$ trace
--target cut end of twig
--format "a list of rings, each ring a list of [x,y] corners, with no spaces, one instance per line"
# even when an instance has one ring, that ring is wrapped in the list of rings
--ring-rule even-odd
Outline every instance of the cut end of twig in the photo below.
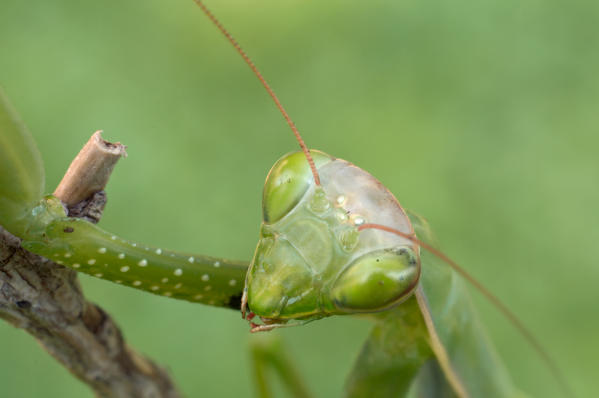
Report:
[[[119,142],[115,143],[108,142],[101,137],[102,131],[97,131],[90,138],[72,162],[62,180],[53,194],[68,206],[73,206],[89,198],[97,192],[102,191],[106,185],[109,179],[115,165],[120,158],[127,156],[126,147]]]
[[[116,156],[123,157],[127,157],[126,146],[120,143],[121,142],[112,143],[108,141],[103,139],[101,135],[103,132],[103,130],[98,130],[91,136],[90,141],[93,140],[99,146],[104,150]]]

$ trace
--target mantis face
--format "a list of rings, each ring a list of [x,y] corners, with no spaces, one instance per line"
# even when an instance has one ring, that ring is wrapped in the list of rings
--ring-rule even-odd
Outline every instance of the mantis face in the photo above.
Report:
[[[249,309],[268,324],[294,319],[310,320],[336,314],[364,313],[385,310],[403,301],[416,287],[420,273],[418,252],[413,243],[407,239],[378,230],[357,230],[363,223],[379,223],[390,226],[408,234],[413,234],[413,229],[405,213],[391,193],[371,175],[346,161],[337,159],[318,151],[311,151],[321,180],[321,186],[315,186],[305,154],[298,152],[284,156],[273,166],[266,180],[263,199],[263,220],[258,245],[246,279],[246,289]]]

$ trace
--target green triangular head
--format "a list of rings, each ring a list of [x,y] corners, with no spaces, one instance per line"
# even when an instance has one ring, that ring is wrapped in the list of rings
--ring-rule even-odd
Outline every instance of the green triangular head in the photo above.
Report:
[[[312,149],[311,153],[322,184],[316,187],[308,162],[302,152],[291,153],[278,160],[269,173],[265,184],[263,200],[263,221],[256,251],[248,273],[245,287],[249,309],[267,323],[282,322],[292,319],[310,320],[336,314],[368,313],[385,310],[403,301],[412,293],[417,284],[420,272],[418,251],[410,240],[380,230],[370,229],[359,230],[359,226],[366,223],[382,224],[409,234],[414,232],[408,218],[396,199],[381,183],[368,173],[352,164]]]

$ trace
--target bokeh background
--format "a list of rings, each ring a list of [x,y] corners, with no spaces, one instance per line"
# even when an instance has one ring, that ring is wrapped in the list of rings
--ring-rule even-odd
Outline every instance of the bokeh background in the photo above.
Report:
[[[580,398],[595,396],[599,390],[599,269],[597,261],[599,182],[599,3],[592,1],[488,0],[420,1],[210,1],[206,2],[252,56],[283,101],[310,146],[354,162],[374,174],[396,194],[404,206],[429,218],[445,250],[504,300],[549,349]],[[129,157],[119,164],[108,188],[109,202],[101,226],[124,237],[163,247],[239,259],[251,258],[260,225],[261,189],[266,173],[279,156],[298,147],[280,115],[251,72],[192,1],[80,1],[2,0],[0,7],[0,81],[39,143],[47,172],[47,191],[53,190],[74,155],[94,130],[105,129],[105,138],[128,144]],[[81,280],[88,297],[113,313],[131,344],[170,369],[186,396],[243,397],[254,395],[248,350],[249,329],[238,313],[161,298],[82,275]],[[313,391],[320,397],[337,397],[369,327],[367,321],[338,317],[279,332]],[[4,397],[92,397],[91,392],[50,358],[29,335],[0,322],[0,388]],[[515,330],[488,304],[473,292],[484,322],[518,385],[535,397],[560,397],[549,373]]]

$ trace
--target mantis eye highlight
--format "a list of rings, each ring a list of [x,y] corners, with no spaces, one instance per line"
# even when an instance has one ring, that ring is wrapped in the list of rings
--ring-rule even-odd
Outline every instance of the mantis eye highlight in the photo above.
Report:
[[[418,261],[413,249],[406,247],[375,251],[361,256],[345,269],[334,283],[331,292],[331,298],[335,306],[340,310],[347,313],[358,312],[369,312],[385,310],[397,304],[409,296],[416,286],[420,274]]]
[[[277,161],[268,174],[265,184],[263,194],[263,220],[268,223],[273,223],[279,220],[296,206],[310,186],[314,182],[312,173],[308,162],[303,152],[299,151],[286,155]],[[317,168],[333,160],[331,156],[316,150],[311,150],[310,152]]]

